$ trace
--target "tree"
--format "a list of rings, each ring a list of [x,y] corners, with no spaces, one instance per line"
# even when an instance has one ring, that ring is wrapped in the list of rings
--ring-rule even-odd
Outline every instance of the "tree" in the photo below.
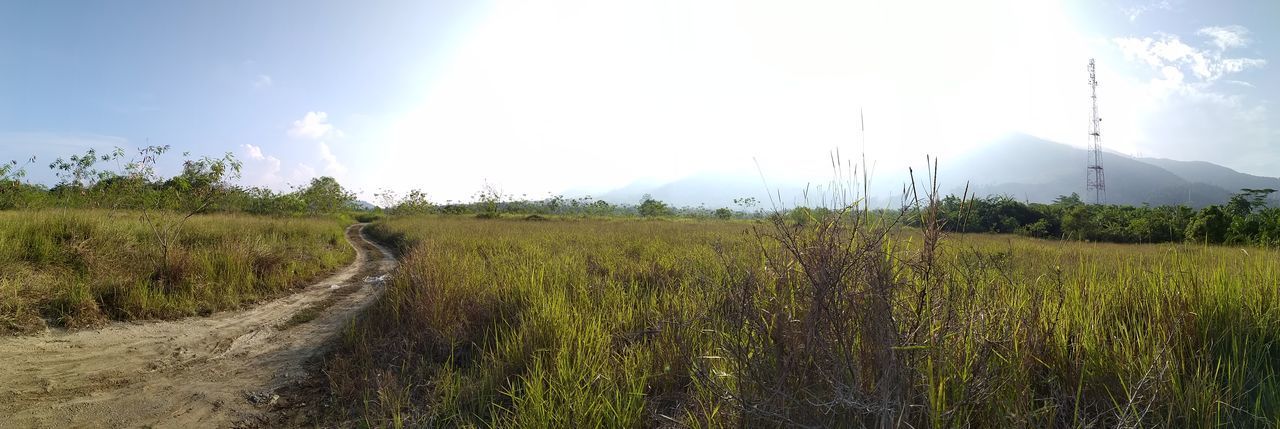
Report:
[[[99,162],[115,161],[123,158],[125,154],[122,148],[117,147],[111,152],[100,156],[95,149],[88,149],[83,155],[72,155],[68,159],[58,158],[48,166],[60,180],[61,185],[80,190],[91,187],[99,181],[115,176],[115,173],[108,170],[100,170],[94,167]],[[149,148],[159,148],[162,146],[149,146]],[[164,150],[168,150],[168,146],[163,146]]]
[[[1266,198],[1277,190],[1269,188],[1259,189],[1242,188],[1241,192],[1231,197],[1226,207],[1226,212],[1234,216],[1242,217],[1251,214],[1254,210],[1266,207]]]
[[[666,203],[655,199],[650,194],[645,194],[642,198],[641,203],[638,208],[640,215],[644,217],[652,217],[669,216],[674,213]]]
[[[333,178],[328,176],[313,178],[308,186],[297,191],[306,205],[308,212],[313,214],[322,213],[335,213],[344,209],[351,203],[355,201],[355,195],[344,188]]]
[[[1080,240],[1084,240],[1089,239],[1093,236],[1096,229],[1096,223],[1094,220],[1089,206],[1082,204],[1074,204],[1064,209],[1062,217],[1061,226],[1062,231],[1065,237]]]
[[[408,192],[405,197],[396,202],[393,206],[389,207],[389,211],[397,215],[423,214],[431,212],[434,206],[428,199],[427,195],[424,191],[417,189],[413,189]]]
[[[726,220],[733,218],[733,211],[727,208],[717,208],[713,213],[714,216],[719,219]]]
[[[480,212],[476,217],[485,218],[496,218],[500,216],[499,209],[502,204],[508,199],[507,197],[498,186],[486,181],[479,192],[475,196],[480,208]]]
[[[1054,201],[1053,205],[1064,206],[1070,207],[1068,206],[1084,205],[1083,201],[1080,196],[1076,193],[1072,193],[1069,197],[1064,195],[1057,197]]]
[[[32,156],[26,164],[21,165],[16,161],[9,161],[8,163],[0,164],[0,209],[7,209],[17,207],[22,195],[27,193],[30,187],[22,182],[26,175],[25,166],[34,162],[36,158]]]
[[[161,183],[155,168],[160,156],[169,151],[170,145],[160,146],[149,146],[139,149],[135,158],[125,165],[124,174],[112,177],[111,193],[116,194],[140,212],[141,217],[151,230],[157,252],[153,279],[163,286],[171,286],[177,282],[181,272],[174,269],[174,252],[180,245],[186,221],[195,215],[205,212],[234,190],[229,181],[239,177],[241,163],[229,152],[219,158],[207,157],[184,160],[182,173]],[[117,149],[116,154],[122,154],[123,150]]]
[[[1187,228],[1186,239],[1204,243],[1221,243],[1225,241],[1227,233],[1231,223],[1229,218],[1219,206],[1214,205],[1205,208],[1193,218]]]
[[[586,206],[587,213],[591,215],[602,216],[610,215],[614,212],[614,208],[608,201],[602,200],[597,200],[590,203]]]

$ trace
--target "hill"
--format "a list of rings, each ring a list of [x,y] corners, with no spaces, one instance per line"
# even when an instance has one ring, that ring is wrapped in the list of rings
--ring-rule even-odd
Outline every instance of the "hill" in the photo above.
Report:
[[[1023,134],[1013,134],[998,139],[951,162],[942,164],[939,178],[944,192],[960,194],[968,182],[972,195],[1007,195],[1027,202],[1051,202],[1058,196],[1078,193],[1090,201],[1084,191],[1086,154],[1084,149]],[[1107,188],[1105,201],[1110,204],[1141,205],[1189,205],[1195,207],[1224,203],[1242,188],[1280,188],[1280,178],[1248,175],[1217,164],[1200,161],[1182,161],[1154,158],[1140,158],[1109,152],[1104,155]],[[602,198],[613,202],[630,203],[647,194],[679,206],[733,207],[734,198],[755,197],[767,208],[771,197],[787,206],[805,202],[807,188],[811,203],[820,187],[797,182],[770,183],[767,189],[759,179],[738,175],[719,175],[707,173],[665,183],[640,182],[603,194]],[[896,203],[905,175],[882,177],[871,191],[873,207]]]

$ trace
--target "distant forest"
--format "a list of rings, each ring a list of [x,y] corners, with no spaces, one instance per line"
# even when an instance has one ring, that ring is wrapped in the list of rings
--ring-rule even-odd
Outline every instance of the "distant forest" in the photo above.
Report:
[[[1243,189],[1224,205],[1211,205],[1198,210],[1183,205],[1163,206],[1096,205],[1084,203],[1077,194],[1059,197],[1052,204],[1024,203],[1007,196],[965,199],[951,195],[941,201],[940,216],[946,220],[945,229],[954,232],[983,233],[1010,233],[1034,237],[1124,243],[1188,242],[1214,244],[1237,244],[1267,246],[1280,246],[1280,208],[1268,207],[1268,197],[1277,190],[1269,189]]]

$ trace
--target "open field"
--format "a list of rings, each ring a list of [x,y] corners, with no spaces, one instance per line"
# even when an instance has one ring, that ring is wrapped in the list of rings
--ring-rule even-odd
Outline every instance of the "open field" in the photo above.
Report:
[[[186,222],[165,263],[152,228],[138,212],[98,210],[52,209],[0,212],[0,310],[0,334],[34,333],[50,325],[72,328],[95,326],[109,320],[169,319],[237,308],[282,294],[312,282],[351,261],[355,253],[342,237],[346,223],[336,218],[275,218],[225,214],[197,215]]]
[[[350,331],[326,365],[331,387],[351,413],[342,417],[372,426],[629,427],[817,426],[1010,427],[1262,427],[1280,425],[1280,253],[1267,249],[1188,245],[1127,245],[1048,241],[1001,235],[951,235],[938,242],[930,232],[897,232],[866,223],[796,225],[733,221],[543,220],[412,217],[378,222],[369,233],[400,248],[403,263],[386,293]]]

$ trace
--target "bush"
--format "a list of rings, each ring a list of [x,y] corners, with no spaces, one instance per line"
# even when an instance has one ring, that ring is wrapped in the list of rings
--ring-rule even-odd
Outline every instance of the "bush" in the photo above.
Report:
[[[642,199],[641,203],[638,208],[639,214],[644,217],[654,217],[669,216],[673,214],[672,209],[664,202],[654,199],[649,195],[646,194]]]

